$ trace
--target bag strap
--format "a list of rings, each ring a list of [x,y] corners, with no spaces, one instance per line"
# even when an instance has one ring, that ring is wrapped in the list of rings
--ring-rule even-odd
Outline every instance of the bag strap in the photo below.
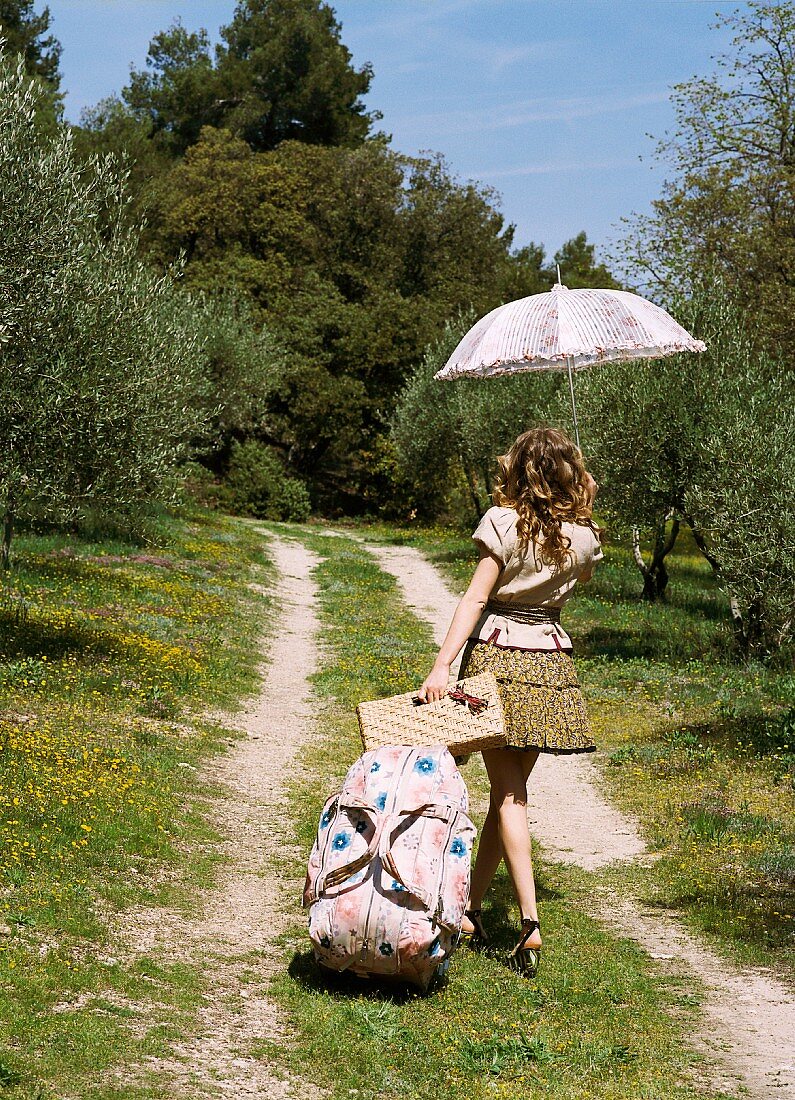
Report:
[[[377,853],[384,822],[384,815],[373,805],[354,795],[338,800],[336,817],[347,809],[362,811],[369,816],[374,829],[374,833],[366,851],[355,859],[337,867],[323,871],[316,880],[309,903],[316,901],[321,893],[326,889],[340,885],[370,862]]]
[[[398,820],[393,828],[382,832],[379,854],[384,866],[398,883],[421,902],[427,910],[435,909],[439,899],[409,879],[400,872],[391,850],[395,832],[402,823]],[[396,817],[413,816],[423,816],[442,820],[452,825],[456,822],[461,811],[449,803],[427,803],[415,808],[401,811]]]
[[[323,872],[316,879],[309,904],[315,901],[325,889],[334,888],[341,885],[373,860],[378,854],[384,866],[396,881],[428,908],[433,907],[434,901],[426,891],[411,881],[406,881],[398,869],[391,851],[395,831],[404,823],[401,819],[412,816],[422,816],[440,819],[448,822],[454,820],[460,811],[449,803],[427,803],[415,808],[404,809],[396,813],[385,814],[373,805],[355,796],[348,796],[338,802],[337,814],[349,809],[362,811],[370,817],[374,832],[366,851],[347,863]]]

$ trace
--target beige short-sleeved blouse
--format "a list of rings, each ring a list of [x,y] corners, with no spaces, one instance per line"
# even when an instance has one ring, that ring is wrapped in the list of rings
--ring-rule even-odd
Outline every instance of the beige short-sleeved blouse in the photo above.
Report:
[[[558,609],[564,606],[581,575],[588,572],[603,556],[598,537],[588,525],[568,522],[562,523],[562,532],[571,543],[568,566],[557,572],[541,561],[533,545],[523,547],[519,545],[516,532],[517,512],[512,508],[494,506],[486,512],[472,537],[504,564],[489,599],[518,606],[545,606]],[[505,647],[538,650],[572,649],[571,639],[559,624],[536,624],[520,623],[486,610],[478,620],[471,637]]]

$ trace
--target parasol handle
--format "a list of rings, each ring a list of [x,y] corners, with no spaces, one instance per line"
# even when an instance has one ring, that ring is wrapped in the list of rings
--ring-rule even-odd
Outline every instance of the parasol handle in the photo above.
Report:
[[[571,357],[567,356],[566,360],[568,372],[568,376],[572,409],[573,420],[576,444],[580,450],[580,443],[578,427],[575,398],[573,379],[573,374],[571,362]]]

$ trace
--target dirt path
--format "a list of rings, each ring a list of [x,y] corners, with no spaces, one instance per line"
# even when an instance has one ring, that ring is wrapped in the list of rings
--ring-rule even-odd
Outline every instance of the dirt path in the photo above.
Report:
[[[278,618],[268,642],[268,660],[260,692],[243,712],[221,718],[226,726],[237,727],[246,734],[207,768],[207,780],[224,788],[228,796],[212,805],[211,821],[226,840],[222,846],[223,871],[217,884],[202,897],[195,920],[161,909],[126,913],[123,934],[128,952],[186,961],[209,973],[211,994],[200,1014],[198,1033],[175,1046],[172,1058],[147,1060],[142,1066],[116,1074],[127,1083],[142,1070],[155,1073],[163,1090],[153,1094],[175,1100],[224,1096],[285,1100],[313,1098],[322,1095],[307,1083],[284,1078],[263,1060],[249,1055],[252,1043],[284,1043],[287,1038],[278,1010],[263,991],[274,964],[275,939],[299,911],[300,883],[280,879],[272,863],[289,842],[282,821],[284,773],[295,766],[298,749],[313,735],[308,680],[315,668],[317,623],[312,604],[316,590],[309,574],[316,559],[299,543],[275,537],[268,543],[279,575],[275,596]]]
[[[795,1097],[795,1000],[784,986],[760,971],[734,970],[681,926],[672,915],[662,920],[657,913],[646,913],[633,901],[604,891],[594,898],[594,911],[611,929],[639,943],[654,959],[665,960],[667,969],[703,983],[701,1034],[693,1037],[694,1046],[708,1059],[703,1083],[709,1087],[763,1100]],[[554,858],[592,870],[616,861],[644,860],[645,848],[635,822],[611,806],[599,789],[597,768],[590,757],[558,758],[544,755],[536,766],[530,786],[528,813],[532,831]],[[384,570],[396,576],[407,604],[433,628],[435,640],[441,644],[457,602],[440,573],[414,548],[367,545]]]

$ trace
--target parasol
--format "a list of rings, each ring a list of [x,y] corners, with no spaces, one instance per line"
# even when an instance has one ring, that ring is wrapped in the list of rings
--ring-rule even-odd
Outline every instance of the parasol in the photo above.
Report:
[[[659,358],[682,352],[704,352],[707,345],[695,339],[663,309],[637,294],[622,290],[570,289],[558,282],[549,292],[534,295],[497,307],[478,321],[461,340],[446,364],[435,376],[438,381],[466,377],[490,377],[530,370],[567,370],[576,442],[580,446],[574,390],[573,372],[607,361]]]

